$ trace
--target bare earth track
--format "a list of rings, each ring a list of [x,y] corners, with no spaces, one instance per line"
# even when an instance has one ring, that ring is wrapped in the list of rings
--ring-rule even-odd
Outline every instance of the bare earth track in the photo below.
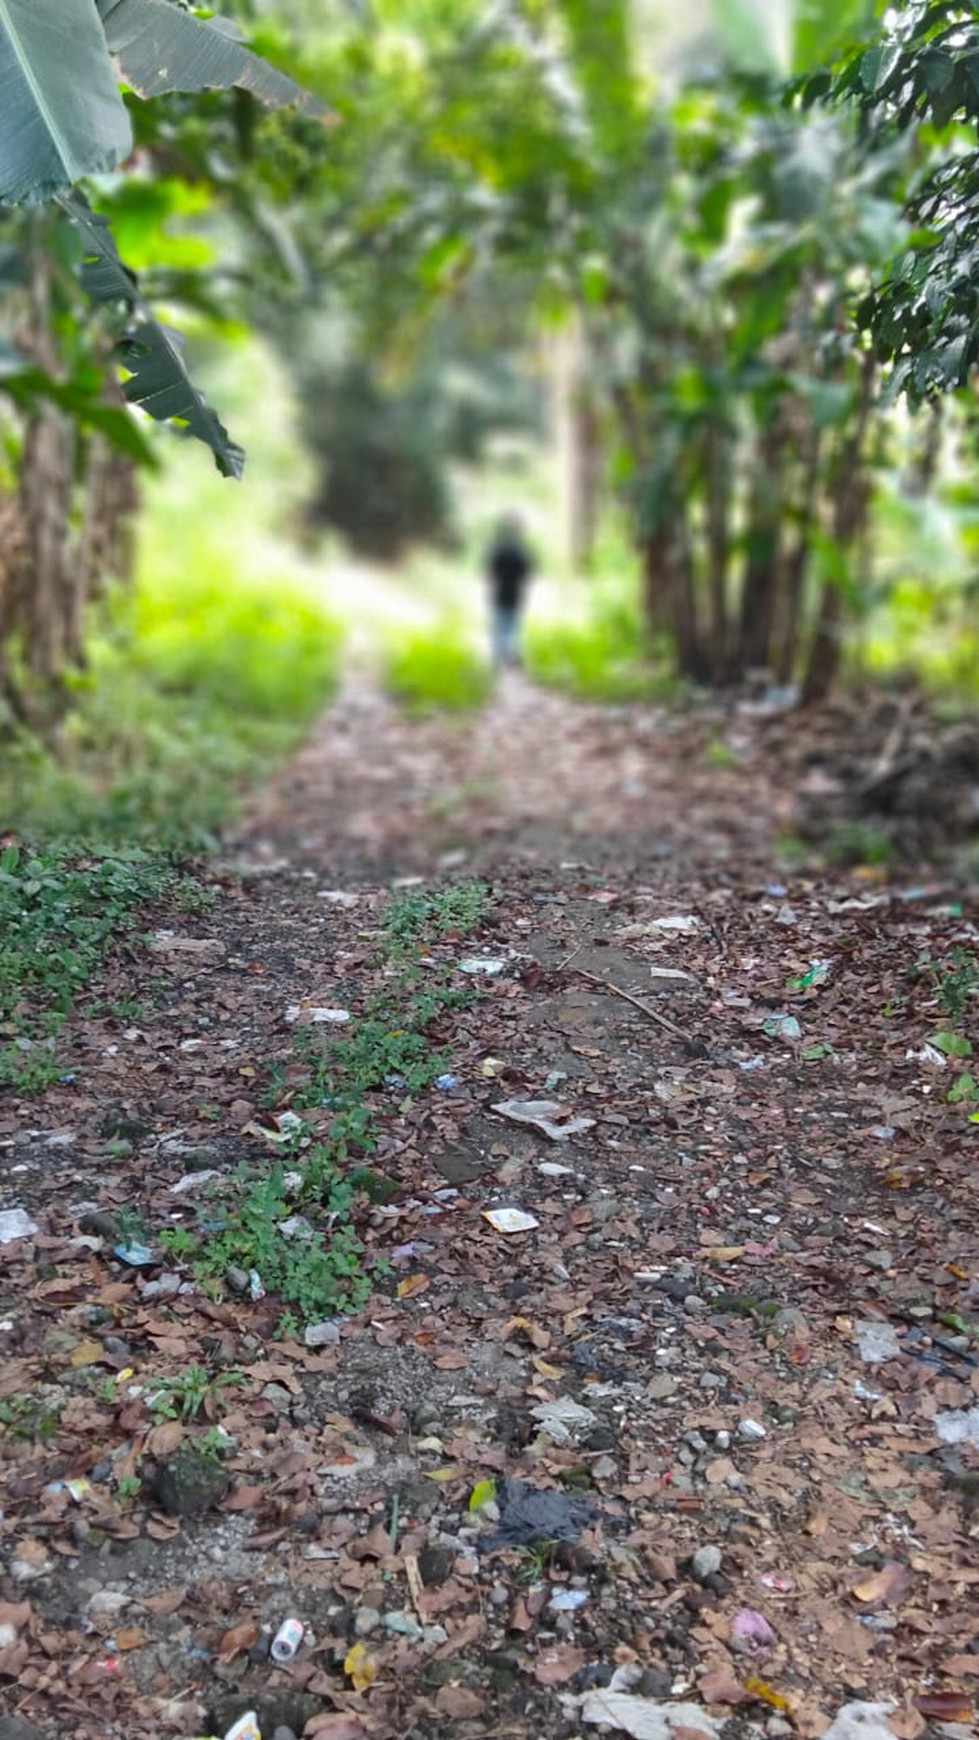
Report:
[[[785,873],[773,844],[793,810],[751,721],[573,707],[513,681],[480,720],[406,723],[368,691],[347,695],[229,843],[209,912],[153,915],[177,939],[113,961],[99,996],[147,993],[140,1018],[78,1015],[70,1031],[72,1083],[0,1108],[3,1204],[30,1212],[38,1234],[0,1248],[0,1401],[29,1395],[45,1430],[0,1430],[0,1740],[157,1740],[222,1732],[243,1709],[258,1708],[266,1740],[281,1728],[335,1740],[572,1740],[617,1698],[691,1705],[677,1740],[815,1740],[851,1699],[885,1700],[900,1740],[972,1734],[979,1672],[979,1257],[975,1197],[977,1126],[947,1098],[950,1070],[915,1053],[943,1026],[935,975],[955,952],[977,950],[976,906],[967,894],[850,874]],[[297,1065],[289,1006],[307,1001],[359,1011],[378,971],[371,937],[394,879],[482,876],[494,894],[478,932],[431,946],[479,995],[440,1032],[455,1083],[378,1104],[389,1199],[363,1211],[362,1236],[393,1272],[331,1344],[276,1338],[276,1301],[203,1295],[173,1261],[133,1270],[112,1254],[121,1214],[155,1230],[187,1206],[173,1187],[202,1165],[221,1169],[270,1151],[257,1129],[287,1107]],[[193,1363],[244,1379],[211,1392],[205,1408],[234,1438],[229,1487],[201,1517],[169,1513],[147,1472],[179,1449],[181,1422],[153,1423],[144,1398]],[[507,1545],[509,1479],[576,1501],[565,1541]],[[493,1110],[503,1101],[550,1099],[591,1126],[560,1143]],[[270,1663],[267,1638],[292,1613],[307,1629],[292,1665]],[[518,1207],[537,1225],[506,1235],[483,1218],[494,1205]],[[469,1509],[474,1488],[497,1481],[496,1513]],[[503,962],[492,977],[457,970],[471,956]]]

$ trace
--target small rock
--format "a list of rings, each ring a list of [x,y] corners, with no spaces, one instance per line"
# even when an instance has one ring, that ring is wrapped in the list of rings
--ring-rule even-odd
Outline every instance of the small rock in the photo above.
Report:
[[[0,1652],[6,1649],[16,1641],[18,1633],[16,1628],[12,1623],[6,1622],[0,1625]]]
[[[704,1453],[708,1448],[706,1440],[699,1431],[692,1429],[683,1434],[683,1443],[697,1454]]]
[[[595,1426],[581,1444],[583,1449],[594,1452],[610,1451],[615,1449],[617,1441],[615,1433],[608,1426],[599,1424]]]
[[[304,1331],[304,1344],[309,1347],[320,1347],[330,1345],[338,1345],[340,1341],[340,1331],[338,1323],[332,1320],[326,1320],[309,1324]]]
[[[759,1441],[765,1438],[767,1434],[766,1428],[761,1423],[750,1418],[746,1418],[739,1422],[737,1429],[738,1436],[748,1441]]]
[[[132,1596],[124,1592],[102,1589],[93,1594],[88,1603],[88,1611],[93,1614],[103,1614],[116,1615],[125,1609],[132,1602]]]
[[[454,1549],[432,1545],[424,1547],[418,1557],[418,1568],[423,1584],[427,1587],[434,1587],[445,1583],[451,1573],[456,1555]]]
[[[684,1311],[689,1315],[699,1315],[704,1313],[707,1309],[706,1301],[699,1295],[692,1293],[686,1295],[682,1301]]]
[[[893,1265],[893,1255],[889,1250],[877,1249],[865,1253],[864,1260],[866,1264],[883,1272],[889,1271]]]
[[[718,1449],[725,1451],[730,1447],[731,1441],[731,1433],[725,1429],[721,1429],[716,1432],[715,1437],[715,1444]]]
[[[43,1731],[33,1723],[22,1717],[8,1714],[0,1716],[0,1740],[46,1740]]]
[[[703,1390],[711,1390],[723,1388],[725,1381],[724,1377],[720,1374],[708,1371],[701,1374],[699,1381],[698,1387]]]
[[[239,1295],[248,1293],[250,1287],[250,1276],[248,1272],[236,1265],[229,1265],[225,1272],[225,1280],[230,1290]]]
[[[230,1484],[230,1476],[222,1464],[213,1457],[202,1453],[190,1445],[184,1445],[175,1456],[157,1466],[152,1483],[154,1494],[167,1514],[184,1517],[202,1514],[220,1502],[227,1492]]]
[[[596,1460],[592,1466],[592,1476],[598,1480],[613,1480],[617,1472],[617,1464],[611,1456],[603,1455]]]
[[[293,1729],[280,1724],[274,1731],[272,1736],[272,1740],[297,1740],[297,1737]]]
[[[416,1408],[411,1418],[411,1431],[417,1435],[425,1435],[441,1424],[441,1411],[437,1405],[431,1402],[423,1402]]]
[[[703,1583],[707,1577],[714,1575],[720,1570],[723,1556],[721,1550],[714,1545],[700,1547],[693,1555],[690,1562],[691,1573],[696,1580]]]
[[[120,1338],[113,1335],[109,1335],[103,1338],[102,1345],[105,1353],[111,1357],[128,1361],[131,1356],[131,1350],[128,1344]]]
[[[116,1217],[108,1213],[93,1210],[85,1213],[81,1216],[78,1223],[82,1232],[95,1234],[107,1240],[115,1241],[119,1235],[119,1224]]]
[[[354,1635],[358,1638],[368,1637],[381,1624],[382,1616],[378,1609],[370,1607],[359,1608],[354,1617],[353,1626]]]

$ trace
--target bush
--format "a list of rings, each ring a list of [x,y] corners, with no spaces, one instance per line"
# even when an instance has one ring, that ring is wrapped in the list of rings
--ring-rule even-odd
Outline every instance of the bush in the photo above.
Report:
[[[457,629],[446,627],[440,630],[412,631],[390,644],[383,655],[383,679],[385,687],[410,712],[423,713],[444,709],[459,711],[482,706],[492,689],[492,676],[489,667]]]
[[[237,579],[217,557],[209,563],[205,547],[198,567],[209,576],[201,583],[169,573],[147,579],[132,602],[119,603],[93,642],[89,669],[78,679],[78,706],[67,723],[58,761],[32,740],[22,739],[8,754],[0,780],[0,806],[7,823],[23,833],[40,837],[143,841],[176,846],[209,844],[241,794],[299,741],[310,720],[336,688],[341,629],[300,585],[286,581],[275,588]]]
[[[541,684],[587,701],[624,702],[651,698],[663,685],[649,664],[639,617],[626,602],[599,602],[591,618],[576,622],[550,623],[530,622],[525,637],[525,653],[528,673]]]

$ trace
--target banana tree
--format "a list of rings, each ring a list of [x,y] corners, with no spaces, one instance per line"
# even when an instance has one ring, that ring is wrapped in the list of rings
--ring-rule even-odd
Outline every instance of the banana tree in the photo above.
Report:
[[[133,503],[132,464],[153,458],[129,406],[205,442],[225,476],[241,477],[244,457],[187,373],[180,335],[155,317],[135,273],[123,265],[106,218],[91,206],[83,184],[124,169],[133,152],[132,104],[170,92],[208,93],[228,89],[276,108],[290,104],[321,123],[332,118],[327,106],[250,51],[233,27],[198,15],[180,0],[0,0],[0,407],[7,405],[8,452],[20,440],[17,475],[0,479],[0,693],[10,714],[35,728],[51,728],[68,702],[65,672],[83,659],[84,608],[102,577],[124,561],[124,520]],[[79,318],[72,276],[97,309],[87,322]]]

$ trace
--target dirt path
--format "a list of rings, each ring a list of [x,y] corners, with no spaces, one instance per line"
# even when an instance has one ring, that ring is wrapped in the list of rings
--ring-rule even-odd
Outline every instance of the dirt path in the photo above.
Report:
[[[912,1053],[952,1022],[950,986],[977,949],[973,906],[943,895],[779,870],[773,845],[792,807],[745,721],[572,707],[514,680],[479,721],[407,724],[369,691],[349,693],[231,842],[210,911],[159,914],[155,952],[113,964],[96,1013],[73,1023],[73,1082],[0,1112],[8,1204],[34,1216],[36,1236],[2,1247],[0,1680],[20,1727],[0,1717],[0,1740],[222,1735],[244,1709],[258,1709],[265,1740],[304,1732],[334,1740],[572,1740],[597,1726],[661,1739],[816,1740],[848,1701],[888,1701],[900,1740],[971,1734],[979,1655],[979,1357],[974,1123],[945,1097],[956,1067]],[[355,1215],[370,1256],[390,1265],[367,1306],[325,1326],[317,1346],[282,1332],[276,1298],[250,1298],[248,1274],[204,1292],[159,1231],[191,1224],[205,1173],[274,1163],[276,1123],[298,1105],[313,1142],[338,1115],[332,1090],[315,1099],[319,1007],[349,1010],[351,1044],[379,1006],[389,1047],[403,965],[379,943],[393,878],[443,883],[484,877],[492,893],[473,923],[425,933],[414,985],[474,993],[458,1008],[433,994],[428,1038],[445,1052],[438,1076],[414,1076],[412,1052],[362,1097],[378,1141],[370,1163],[386,1187]],[[220,1425],[215,1489],[198,1509],[171,1477],[183,1448]],[[289,1615],[307,1628],[293,1664],[271,1663],[268,1639]],[[549,1137],[520,1108],[553,1100]],[[485,1218],[500,1207],[525,1217],[508,1233]],[[136,989],[141,1013],[110,1012]]]

